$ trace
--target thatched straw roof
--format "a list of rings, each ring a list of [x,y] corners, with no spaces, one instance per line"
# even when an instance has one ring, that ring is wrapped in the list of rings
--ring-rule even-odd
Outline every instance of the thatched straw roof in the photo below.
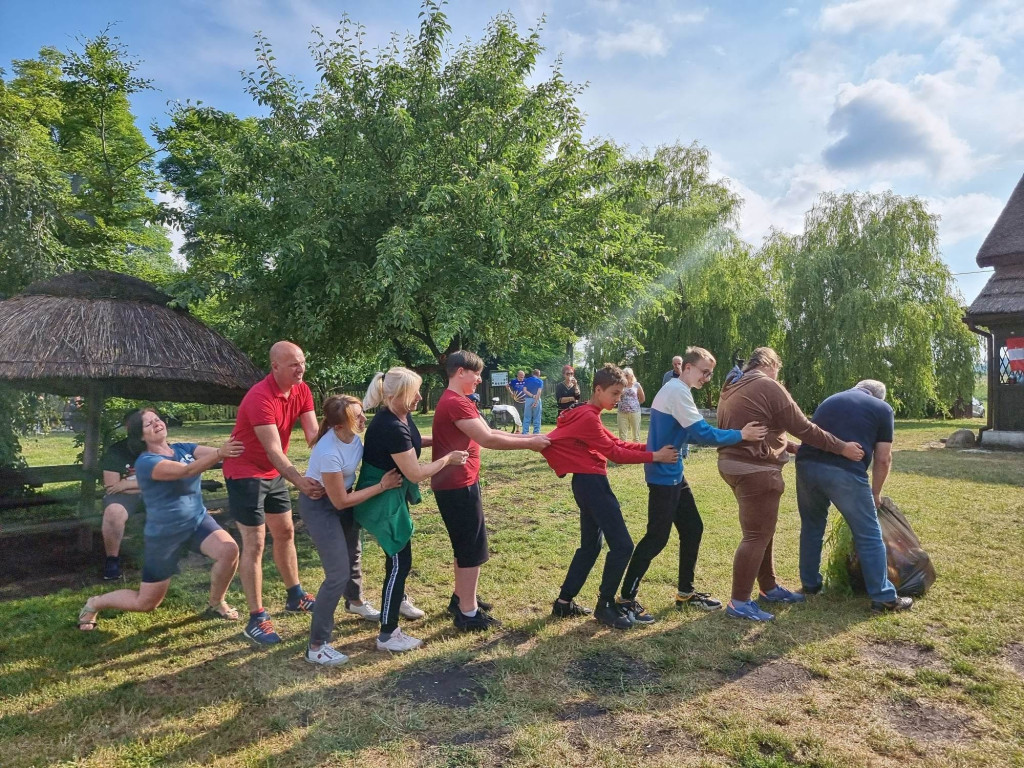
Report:
[[[1008,320],[1007,315],[1017,315],[1024,318],[1024,263],[1006,266],[999,266],[968,310],[968,317],[985,325],[987,320],[1001,319]],[[1004,316],[998,318],[992,316]]]
[[[131,276],[103,271],[71,272],[31,285],[21,294],[0,302],[0,378],[22,388],[65,395],[85,394],[91,384],[101,383],[106,395],[142,399],[228,404],[237,404],[252,385],[263,375],[236,346],[191,316],[186,310],[169,307],[172,299],[148,283]]]
[[[976,260],[979,266],[984,267],[1014,264],[1024,264],[1024,177],[1022,177],[992,229],[980,248]]]

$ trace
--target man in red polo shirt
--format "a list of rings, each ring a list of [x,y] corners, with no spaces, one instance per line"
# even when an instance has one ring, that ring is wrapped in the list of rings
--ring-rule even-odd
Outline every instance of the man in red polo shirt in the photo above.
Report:
[[[322,485],[304,476],[287,459],[290,436],[296,422],[300,422],[308,445],[315,440],[318,430],[311,390],[303,380],[306,360],[301,349],[291,342],[279,341],[270,350],[271,373],[249,390],[239,408],[232,438],[245,444],[243,455],[223,460],[223,468],[231,512],[241,533],[242,545],[239,573],[248,603],[249,619],[244,635],[257,644],[268,645],[280,642],[262,602],[262,566],[266,529],[271,529],[274,561],[287,589],[286,611],[311,613],[315,600],[300,586],[291,509],[290,492],[285,480],[313,499],[323,495]]]
[[[449,605],[455,627],[463,631],[482,630],[501,625],[487,613],[491,606],[478,600],[476,592],[481,565],[489,559],[489,554],[479,481],[480,447],[505,450],[526,449],[541,451],[551,443],[546,436],[508,434],[488,427],[469,398],[481,381],[483,362],[475,353],[459,350],[447,356],[446,367],[449,383],[436,408],[432,428],[432,455],[436,458],[455,450],[468,451],[469,457],[463,466],[450,465],[431,477],[431,487],[453,547],[455,562],[455,589]]]

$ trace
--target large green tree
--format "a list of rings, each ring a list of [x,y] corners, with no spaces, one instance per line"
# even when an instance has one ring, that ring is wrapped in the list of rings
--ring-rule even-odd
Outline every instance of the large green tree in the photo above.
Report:
[[[196,282],[223,297],[238,338],[254,352],[280,336],[290,336],[322,360],[387,354],[426,370],[460,346],[501,353],[522,340],[566,339],[591,329],[646,288],[657,269],[655,239],[626,203],[644,195],[648,162],[628,162],[611,143],[586,140],[576,98],[580,89],[565,80],[557,63],[543,80],[535,72],[542,47],[538,30],[520,35],[511,16],[496,16],[480,41],[451,48],[449,26],[440,8],[425,4],[417,36],[368,53],[360,29],[345,21],[335,39],[321,38],[312,48],[322,80],[310,94],[277,70],[269,41],[258,39],[258,69],[249,76],[248,90],[267,115],[245,119],[200,105],[182,105],[160,137],[170,151],[161,168],[186,199],[187,252]]]
[[[787,294],[783,376],[795,398],[808,410],[829,395],[864,378],[876,378],[888,384],[893,404],[901,414],[920,415],[931,409],[941,412],[948,408],[959,394],[969,398],[973,385],[972,369],[978,343],[962,322],[962,302],[948,267],[938,256],[936,219],[919,199],[891,194],[824,194],[806,216],[804,234],[798,237],[775,236],[765,247],[784,275]]]

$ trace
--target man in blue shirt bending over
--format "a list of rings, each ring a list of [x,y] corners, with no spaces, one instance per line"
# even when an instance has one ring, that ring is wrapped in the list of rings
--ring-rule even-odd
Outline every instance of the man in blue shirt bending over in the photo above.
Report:
[[[703,529],[703,524],[691,490],[683,475],[683,461],[689,443],[716,446],[731,445],[744,441],[761,441],[768,429],[752,421],[740,430],[721,430],[711,427],[701,415],[693,400],[691,388],[699,389],[711,379],[717,361],[707,349],[690,346],[682,358],[680,376],[667,380],[652,401],[647,445],[648,451],[668,444],[680,450],[677,463],[644,465],[649,492],[647,531],[636,546],[625,576],[620,602],[630,604],[628,609],[634,621],[649,623],[654,621],[636,600],[640,583],[654,558],[665,548],[674,524],[680,540],[677,608],[692,606],[711,611],[721,608],[721,602],[704,593],[695,591],[693,580]]]
[[[797,498],[802,523],[800,542],[800,572],[804,594],[817,594],[822,588],[820,561],[830,502],[838,508],[850,527],[873,611],[900,611],[909,609],[914,603],[910,597],[898,597],[894,586],[888,578],[886,550],[877,516],[882,488],[891,467],[894,415],[892,407],[885,402],[886,388],[883,382],[867,379],[850,389],[828,397],[819,405],[812,419],[813,423],[842,440],[855,442],[863,446],[864,454],[862,461],[852,461],[838,455],[829,454],[805,444],[798,449],[796,457]],[[870,484],[867,472],[873,457],[872,476]]]

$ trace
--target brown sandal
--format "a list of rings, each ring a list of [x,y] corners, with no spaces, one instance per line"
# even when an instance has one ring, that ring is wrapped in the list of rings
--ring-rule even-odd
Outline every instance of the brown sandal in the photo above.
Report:
[[[227,601],[223,601],[216,606],[208,606],[202,615],[213,618],[218,618],[227,621],[238,621],[240,617],[238,610],[225,603]]]
[[[98,626],[98,615],[99,611],[91,608],[90,605],[91,597],[81,610],[78,617],[78,629],[81,631],[94,631]],[[89,615],[93,616],[91,620],[86,618]]]

